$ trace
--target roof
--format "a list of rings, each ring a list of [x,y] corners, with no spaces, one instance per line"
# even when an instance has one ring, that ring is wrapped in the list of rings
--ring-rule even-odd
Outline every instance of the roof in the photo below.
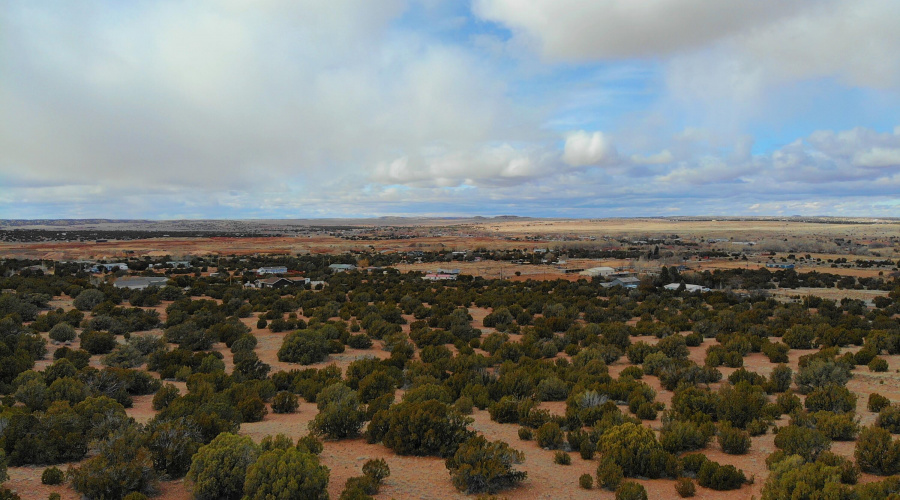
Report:
[[[595,267],[587,269],[581,272],[582,275],[591,276],[595,276],[614,273],[615,269],[611,267],[603,266]]]
[[[117,288],[145,288],[151,286],[165,286],[168,281],[168,277],[125,277],[115,281],[114,286]]]

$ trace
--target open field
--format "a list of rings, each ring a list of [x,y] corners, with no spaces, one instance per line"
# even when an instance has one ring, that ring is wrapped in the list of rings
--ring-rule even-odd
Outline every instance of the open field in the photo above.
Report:
[[[526,280],[586,280],[571,287],[591,288],[591,295],[577,300],[607,300],[597,282],[568,270],[605,266],[633,272],[648,281],[663,267],[685,266],[683,273],[736,269],[759,269],[794,254],[797,273],[815,271],[849,277],[891,280],[900,259],[900,224],[896,221],[837,224],[774,220],[676,220],[662,219],[558,220],[490,220],[430,221],[418,224],[388,226],[357,220],[351,232],[324,230],[309,234],[269,236],[155,237],[100,241],[0,241],[0,257],[41,260],[121,260],[165,257],[182,260],[195,256],[235,256],[230,265],[243,259],[314,254],[336,256],[351,252],[367,252],[359,260],[398,254],[392,267],[403,273],[458,268],[462,274],[518,282]],[[442,458],[398,455],[382,444],[370,444],[360,438],[325,441],[321,462],[331,470],[328,492],[331,498],[338,498],[348,478],[360,475],[363,462],[371,458],[384,458],[393,472],[375,498],[440,500],[473,498],[454,489]],[[599,489],[585,490],[576,486],[581,473],[595,474],[600,459],[583,460],[576,449],[571,452],[572,466],[555,465],[553,451],[518,437],[518,424],[502,424],[491,420],[488,410],[473,410],[471,428],[491,440],[502,440],[526,454],[518,468],[529,475],[519,487],[501,493],[499,497],[513,500],[614,498],[614,492]],[[368,357],[390,359],[386,340],[379,338],[367,350],[348,347],[308,366],[279,360],[277,353],[289,331],[276,332],[256,324],[265,314],[267,305],[240,319],[257,341],[254,354],[274,372],[336,365],[344,374],[351,362]],[[760,499],[768,475],[765,460],[776,448],[772,429],[752,438],[749,452],[743,455],[725,454],[714,437],[701,453],[724,465],[733,464],[755,480],[731,492],[698,487],[696,499]],[[872,425],[878,416],[865,407],[870,394],[876,392],[900,403],[900,354],[881,354],[889,370],[875,373],[863,365],[856,366],[846,387],[857,397],[856,413],[862,425]],[[318,412],[316,405],[302,399],[296,414],[268,413],[261,421],[241,424],[240,432],[258,442],[268,435],[283,433],[294,439],[309,434],[308,426]],[[794,297],[814,296],[839,302],[845,298],[863,301],[865,311],[874,312],[873,299],[888,296],[888,290],[798,287],[767,290],[783,306]],[[25,499],[45,499],[53,491],[70,500],[82,498],[68,486],[47,486],[39,483],[44,466],[10,467],[7,485]],[[535,255],[535,248],[562,260],[541,263],[540,257],[517,264],[507,260],[472,258],[451,260],[449,252],[524,250]],[[743,367],[767,378],[777,366],[761,351],[744,354]],[[160,500],[186,500],[192,486],[184,479],[161,482]],[[136,396],[127,414],[143,425],[153,419],[152,395]],[[673,498],[675,479],[638,479],[652,498]],[[491,307],[469,305],[470,326],[480,330],[482,340],[497,330],[484,324]],[[674,392],[665,388],[657,376],[646,375],[641,381],[655,391],[655,400],[671,410]],[[687,359],[703,367],[709,347],[722,345],[714,338],[706,338],[700,346],[687,347]],[[226,374],[235,371],[234,353],[220,341],[208,349],[221,354]],[[635,258],[568,257],[582,251],[634,252]],[[852,461],[856,445],[855,441],[834,441],[831,451]],[[795,348],[788,352],[787,364],[796,374],[802,357],[818,350]],[[544,401],[537,406],[559,417],[566,413],[566,401]],[[259,291],[239,287],[242,274],[231,267],[237,282],[217,285],[251,297]],[[71,296],[54,296],[48,308],[69,311],[75,307]],[[616,377],[632,364],[623,356],[607,364],[610,376]],[[46,370],[53,362],[53,353],[59,346],[49,342],[47,355],[36,361],[34,370]],[[737,368],[719,367],[724,379],[704,385],[716,392]],[[546,362],[569,363],[574,357],[563,351],[564,343]],[[661,415],[640,422],[659,436],[663,426]],[[292,310],[293,317],[310,323],[312,307]],[[143,309],[156,311],[164,323],[171,301]],[[405,311],[401,333],[408,336],[415,316]],[[689,311],[692,317],[719,306],[709,302]],[[659,343],[655,336],[633,335],[630,342]],[[453,356],[469,348],[463,343],[444,345]],[[114,274],[90,276],[95,285],[114,279]],[[102,355],[93,355],[88,366],[103,370]],[[632,328],[639,324],[642,314],[620,319]],[[84,227],[121,228],[121,223],[98,222]],[[864,267],[853,262],[891,260],[882,266]],[[770,423],[777,427],[787,426],[791,418],[784,415]],[[511,333],[508,343],[522,343],[526,335]],[[422,261],[420,252],[434,252],[443,257]],[[205,279],[218,268],[211,265],[196,275]],[[859,482],[872,482],[882,478],[864,472]],[[474,354],[490,356],[483,345],[474,344]],[[773,343],[783,340],[784,328],[768,338]],[[858,353],[861,345],[847,345],[840,352]],[[761,246],[776,248],[774,256],[761,255]],[[296,227],[284,222],[276,229],[284,234]],[[415,347],[412,361],[423,360],[421,348]],[[188,385],[180,380],[172,383],[185,394]],[[85,460],[58,466],[62,469],[80,466]],[[161,325],[148,333],[160,336],[166,331]],[[495,282],[500,289],[524,284]],[[82,343],[76,338],[68,346],[77,350]],[[68,227],[43,223],[42,229]],[[132,223],[138,227],[153,227],[153,223]],[[551,334],[556,339],[566,334],[561,330]],[[658,247],[659,258],[647,258]],[[221,295],[212,301],[221,306],[224,302]],[[733,243],[755,241],[753,247]],[[498,362],[487,370],[496,374]],[[533,316],[543,319],[540,307]],[[85,323],[95,317],[88,311]],[[900,321],[895,313],[888,321]]]

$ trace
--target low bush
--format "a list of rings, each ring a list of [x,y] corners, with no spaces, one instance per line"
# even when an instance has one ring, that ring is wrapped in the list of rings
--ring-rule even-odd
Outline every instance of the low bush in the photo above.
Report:
[[[562,446],[564,442],[564,435],[559,425],[554,422],[548,422],[541,426],[536,433],[536,439],[537,443],[541,448],[550,449],[556,449]]]
[[[725,453],[735,455],[745,454],[749,450],[751,443],[750,436],[748,432],[737,429],[726,423],[720,424],[717,438],[720,446]]]
[[[593,488],[593,478],[590,474],[584,473],[579,478],[579,486],[584,489],[588,489],[589,490]]]
[[[611,491],[616,490],[622,481],[624,477],[623,469],[612,460],[610,459],[602,459],[597,468],[597,483],[598,487],[607,489]]]
[[[711,460],[707,460],[703,464],[697,474],[698,482],[701,486],[720,491],[739,489],[747,480],[743,472],[731,465],[721,465]]]
[[[487,492],[492,493],[515,486],[526,478],[527,474],[513,469],[513,465],[521,462],[524,458],[524,454],[511,448],[505,443],[501,441],[488,442],[484,437],[479,435],[471,438],[461,444],[453,455],[447,459],[445,464],[450,473],[452,482],[457,489],[468,494]]]
[[[632,481],[625,481],[616,489],[615,498],[617,500],[647,500],[648,498],[647,492],[643,485]]]
[[[695,491],[696,489],[694,483],[690,478],[682,477],[677,480],[675,484],[675,489],[678,495],[683,498],[692,497],[695,495]]]
[[[272,409],[274,413],[281,414],[294,413],[299,406],[299,401],[296,395],[288,391],[279,391],[274,397],[272,401]]]
[[[870,393],[867,404],[867,409],[871,412],[879,412],[883,409],[891,404],[889,399],[877,393]]]
[[[531,428],[525,427],[520,427],[518,430],[518,435],[521,440],[528,441],[533,439],[533,432]]]
[[[556,451],[554,455],[554,463],[561,465],[571,465],[571,456],[567,452],[561,451]]]
[[[64,479],[64,475],[63,471],[56,467],[49,467],[42,472],[41,479],[41,483],[47,485],[57,485],[62,483]]]
[[[874,426],[863,428],[856,445],[855,456],[858,465],[862,471],[878,475],[891,475],[900,473],[900,442],[893,440],[889,431],[879,427]]]
[[[876,357],[868,363],[868,367],[870,371],[875,372],[886,372],[888,369],[888,362],[884,358]]]

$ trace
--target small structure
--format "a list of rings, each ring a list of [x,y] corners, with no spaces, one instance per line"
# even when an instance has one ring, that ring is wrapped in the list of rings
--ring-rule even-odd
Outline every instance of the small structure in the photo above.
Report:
[[[458,276],[457,274],[437,273],[428,273],[422,278],[430,281],[455,280],[456,280]]]
[[[685,291],[692,293],[700,292],[701,293],[710,291],[710,289],[706,287],[700,285],[690,284],[684,284]],[[677,290],[681,287],[681,283],[671,283],[664,286],[664,289],[669,290]]]
[[[605,277],[615,273],[616,272],[614,268],[605,266],[601,266],[599,267],[595,267],[584,270],[580,274],[585,276],[594,277],[598,276]]]
[[[273,266],[269,267],[263,267],[259,268],[256,272],[258,275],[273,274],[282,274],[287,273],[288,269],[284,266]]]
[[[356,266],[352,264],[332,264],[328,267],[334,272],[348,272],[356,270]]]
[[[794,269],[795,265],[791,263],[767,263],[766,266],[767,268],[786,269]]]
[[[621,286],[625,288],[632,289],[636,288],[640,283],[640,279],[633,277],[620,277],[622,278],[617,278],[609,282],[600,284],[605,288],[609,288],[617,286]]]
[[[90,272],[94,273],[103,272],[108,272],[120,270],[129,270],[127,263],[108,263],[106,264],[95,264],[92,268],[91,266]]]
[[[122,288],[142,290],[152,286],[161,287],[165,286],[168,281],[168,277],[124,277],[113,282],[116,288]]]
[[[459,270],[461,269],[442,269],[440,268],[433,272],[437,274],[442,274],[459,275],[461,271]]]
[[[269,288],[280,289],[289,286],[300,285],[304,285],[310,282],[309,278],[296,278],[272,277],[271,278],[261,279],[253,282],[255,288]]]

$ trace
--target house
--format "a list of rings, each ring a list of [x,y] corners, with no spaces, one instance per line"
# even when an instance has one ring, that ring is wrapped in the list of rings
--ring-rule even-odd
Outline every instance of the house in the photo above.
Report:
[[[422,278],[430,281],[455,280],[456,280],[458,276],[457,274],[437,273],[428,273]]]
[[[190,261],[168,261],[163,264],[151,264],[147,267],[154,268],[163,267],[167,266],[171,268],[176,269],[180,267],[183,268],[188,268],[192,267]]]
[[[270,267],[263,267],[259,268],[256,272],[258,275],[273,274],[282,274],[287,273],[288,269],[284,266],[274,266]]]
[[[289,286],[300,285],[304,285],[310,282],[309,278],[294,278],[272,277],[270,278],[262,279],[254,281],[253,284],[256,288],[269,288],[280,289]]]
[[[602,266],[600,267],[595,267],[584,270],[580,274],[585,276],[594,277],[598,276],[605,277],[615,273],[615,269],[611,267]]]
[[[640,283],[640,279],[633,277],[621,277],[606,283],[602,283],[601,286],[608,288],[619,286],[630,289],[636,288]]]
[[[460,269],[443,269],[439,268],[433,273],[440,274],[459,275],[460,273]]]
[[[690,284],[685,284],[685,290],[692,293],[701,292],[701,293],[710,291],[710,289],[706,287],[700,285]],[[682,284],[678,283],[671,283],[664,286],[665,290],[678,290]]]
[[[114,286],[117,288],[122,288],[142,290],[152,286],[160,287],[167,286],[168,278],[164,276],[159,277],[124,277],[119,279],[114,282]]]
[[[90,272],[94,273],[103,272],[110,272],[120,270],[129,270],[127,263],[108,263],[106,264],[95,264],[92,268],[91,266]]]
[[[334,272],[348,272],[356,270],[356,266],[352,264],[332,264],[328,267]]]

